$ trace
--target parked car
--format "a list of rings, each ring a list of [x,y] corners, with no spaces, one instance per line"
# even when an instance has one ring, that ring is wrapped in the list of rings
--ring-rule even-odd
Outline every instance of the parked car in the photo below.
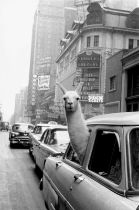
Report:
[[[3,121],[1,121],[0,124],[0,131],[8,131],[9,129],[9,122]]]
[[[32,154],[33,159],[35,157],[35,153],[34,153],[36,146],[38,146],[40,138],[41,138],[42,134],[45,130],[51,126],[50,124],[44,123],[40,123],[36,125],[35,126],[32,133],[30,133],[29,148],[29,152],[31,156]]]
[[[39,169],[42,173],[45,161],[45,158],[49,156],[49,155],[58,154],[63,154],[65,151],[67,147],[70,140],[69,141],[69,136],[68,131],[66,126],[58,125],[54,125],[46,129],[42,135],[40,140],[38,144],[36,145],[34,153],[35,153],[35,165],[36,169]]]
[[[65,209],[80,210],[124,210],[139,210],[139,112],[128,113],[116,113],[97,116],[87,120],[87,124],[90,130],[90,134],[84,160],[82,166],[79,162],[77,155],[70,144],[69,145],[64,155],[55,157],[49,156],[46,160],[40,187],[41,187],[46,205],[48,209],[57,209],[61,210]]]
[[[33,125],[29,123],[16,123],[14,124],[13,124],[9,132],[9,136],[10,146],[11,147],[14,145],[18,145],[16,144],[28,147],[29,145],[29,133],[33,131],[34,125]]]

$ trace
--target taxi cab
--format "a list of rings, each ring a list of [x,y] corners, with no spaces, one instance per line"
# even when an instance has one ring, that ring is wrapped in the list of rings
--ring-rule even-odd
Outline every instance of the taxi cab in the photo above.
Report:
[[[67,147],[70,140],[69,138],[69,134],[67,128],[67,126],[59,125],[52,125],[48,127],[47,128],[42,134],[40,139],[36,145],[33,152],[35,155],[34,154],[35,167],[36,171],[42,172],[44,167],[45,159],[47,157],[51,155],[58,154],[63,154],[65,151]]]
[[[139,112],[128,112],[124,113],[117,113],[101,115],[88,119],[86,122],[90,132],[84,160],[82,166],[80,163],[77,156],[70,143],[63,156],[59,156],[55,157],[49,156],[46,160],[43,172],[43,177],[41,181],[41,187],[46,205],[48,209],[71,210],[139,210]]]

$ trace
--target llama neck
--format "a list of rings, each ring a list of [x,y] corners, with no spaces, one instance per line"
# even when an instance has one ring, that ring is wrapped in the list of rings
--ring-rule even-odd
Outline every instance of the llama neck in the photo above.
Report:
[[[74,149],[78,155],[80,161],[82,162],[82,161],[84,157],[88,141],[88,138],[89,134],[88,129],[85,122],[84,117],[81,110],[80,104],[78,104],[77,110],[74,112],[66,112],[66,114],[68,129],[71,143]]]

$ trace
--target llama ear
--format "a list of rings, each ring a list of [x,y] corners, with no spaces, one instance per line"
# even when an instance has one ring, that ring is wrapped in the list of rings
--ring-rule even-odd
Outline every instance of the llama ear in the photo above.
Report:
[[[84,82],[80,82],[76,88],[76,91],[79,95],[81,92],[81,90],[83,86]]]
[[[64,95],[67,91],[66,88],[61,84],[57,82],[56,81],[56,85],[58,85],[62,91]]]

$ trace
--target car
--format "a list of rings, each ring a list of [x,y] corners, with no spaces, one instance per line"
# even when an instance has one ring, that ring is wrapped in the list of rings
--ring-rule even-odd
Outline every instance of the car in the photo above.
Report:
[[[45,158],[49,156],[49,155],[60,154],[62,155],[65,151],[67,147],[70,140],[69,138],[69,134],[67,128],[67,126],[59,125],[52,125],[44,131],[38,144],[36,145],[35,150],[35,168],[41,172],[43,171],[43,169],[45,162]]]
[[[34,131],[30,133],[29,148],[29,153],[32,157],[33,159],[35,158],[35,154],[34,152],[36,149],[36,147],[39,143],[40,137],[41,139],[42,134],[45,130],[51,126],[50,124],[46,123],[39,123],[35,125],[33,130]]]
[[[9,129],[9,122],[3,121],[1,121],[0,124],[0,131],[8,131]]]
[[[70,142],[63,156],[58,155],[56,156],[50,156],[46,158],[43,172],[43,176],[40,183],[40,188],[43,193],[44,200],[48,209],[57,209],[61,210],[65,209],[80,210],[90,210],[94,209],[105,210],[139,210],[139,112],[125,112],[121,113],[116,113],[100,115],[86,120],[90,133],[83,163],[81,164],[75,151]]]
[[[33,131],[34,125],[29,123],[17,123],[13,124],[9,132],[9,137],[10,147],[13,147],[15,145],[20,145],[28,147],[29,145],[29,133]]]

